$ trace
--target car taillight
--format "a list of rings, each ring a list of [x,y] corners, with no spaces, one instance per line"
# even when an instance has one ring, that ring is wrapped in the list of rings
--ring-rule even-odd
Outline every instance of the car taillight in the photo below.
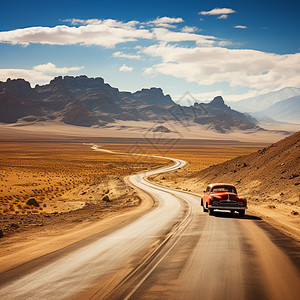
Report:
[[[246,198],[244,198],[240,199],[240,201],[238,203],[239,206],[245,206],[246,207],[247,206],[247,202]]]

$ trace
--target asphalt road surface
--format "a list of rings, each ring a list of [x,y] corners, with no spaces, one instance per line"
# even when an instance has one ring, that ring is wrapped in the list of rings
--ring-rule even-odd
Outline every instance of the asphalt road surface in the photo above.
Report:
[[[29,262],[0,274],[0,299],[154,299],[291,299],[295,300],[300,299],[300,250],[293,241],[273,229],[257,217],[248,214],[243,218],[224,212],[217,212],[212,216],[202,212],[199,197],[188,193],[159,186],[144,178],[152,174],[171,171],[184,166],[186,162],[173,158],[174,165],[157,170],[128,177],[131,184],[149,194],[156,201],[152,210],[104,232],[83,239],[79,242]]]

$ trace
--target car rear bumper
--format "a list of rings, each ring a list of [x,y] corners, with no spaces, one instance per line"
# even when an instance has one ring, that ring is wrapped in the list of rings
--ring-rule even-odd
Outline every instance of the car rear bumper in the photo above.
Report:
[[[247,207],[231,206],[220,206],[212,205],[208,205],[209,210],[210,209],[225,210],[234,210],[236,211],[241,210],[245,210],[249,208]]]

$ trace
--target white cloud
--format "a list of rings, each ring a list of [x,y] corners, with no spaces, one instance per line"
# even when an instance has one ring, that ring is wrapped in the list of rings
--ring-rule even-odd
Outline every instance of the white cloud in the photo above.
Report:
[[[70,23],[72,25],[86,25],[90,24],[97,25],[102,23],[102,20],[96,19],[90,19],[82,20],[84,19],[79,19],[71,18],[73,19],[69,19],[63,20],[63,22]]]
[[[234,28],[241,29],[247,29],[247,26],[241,25],[237,25],[235,26],[234,27]]]
[[[202,44],[203,45],[210,45],[215,43],[216,37],[212,36],[201,35],[192,33],[171,31],[167,29],[163,28],[154,28],[153,31],[154,35],[156,38],[158,40],[166,43],[171,42],[172,42],[195,41],[198,45]]]
[[[35,66],[34,65],[33,70],[39,72],[47,74],[66,74],[71,71],[77,71],[82,69],[84,67],[72,67],[68,68],[68,67],[59,68],[54,65],[55,64],[48,62],[50,63]]]
[[[128,54],[118,51],[116,52],[115,52],[111,55],[114,57],[122,58],[133,59],[141,60],[142,59],[141,55],[137,54]]]
[[[176,18],[162,17],[144,24],[148,24],[148,28],[140,28],[141,23],[137,21],[121,22],[116,20],[110,19],[101,20],[97,19],[89,19],[85,20],[79,19],[68,19],[63,21],[70,23],[72,26],[62,25],[51,27],[30,27],[26,28],[0,32],[0,43],[20,44],[26,46],[30,44],[67,45],[84,45],[82,46],[96,45],[108,48],[112,48],[121,43],[137,41],[145,39],[152,40],[158,40],[164,42],[176,42],[193,41],[198,45],[206,46],[211,45],[218,39],[214,36],[202,35],[194,33],[198,28],[194,27],[185,26],[179,31],[170,30],[166,24],[177,24],[184,21],[180,18]],[[131,58],[139,59],[137,56]]]
[[[143,74],[146,75],[150,75],[151,76],[156,74],[154,73],[157,73],[154,68],[150,67],[146,68],[145,67]]]
[[[153,25],[161,27],[176,28],[176,25],[171,25],[174,24],[180,23],[184,22],[182,18],[176,18],[164,17],[160,17],[162,18],[158,18],[152,21],[147,22],[146,24],[151,25]]]
[[[62,25],[53,27],[30,27],[26,28],[0,32],[0,42],[5,43],[28,45],[32,43],[48,44],[53,45],[72,45],[76,44],[85,45],[98,45],[107,48],[113,48],[118,44],[132,41],[136,41],[139,39],[152,39],[153,35],[149,30],[136,28],[138,21],[133,21],[125,23],[110,19],[101,21],[96,19],[90,20],[80,20],[76,19],[71,22],[86,24],[78,27]]]
[[[218,46],[223,47],[233,44],[229,41],[223,40],[218,42]]]
[[[195,33],[193,32],[200,30],[196,27],[184,26],[181,30],[182,32],[189,33]]]
[[[229,16],[224,14],[222,15],[221,15],[217,18],[220,19],[227,19],[228,17]]]
[[[148,55],[161,58],[162,62],[144,71],[145,74],[150,74],[160,73],[184,79],[189,82],[196,82],[200,85],[210,85],[227,82],[232,87],[245,87],[256,90],[274,90],[288,86],[300,86],[300,53],[286,55],[282,55],[252,50],[231,49],[216,47],[202,47],[186,48],[175,45],[171,45],[162,44],[148,47],[144,49],[144,53]]]
[[[231,14],[237,12],[232,9],[228,8],[216,8],[214,9],[213,9],[209,11],[202,11],[198,13],[201,15],[226,15]]]
[[[125,64],[124,64],[120,67],[119,71],[122,72],[129,72],[133,71],[133,67],[130,67]]]
[[[137,21],[130,21],[126,23],[112,19],[103,19],[105,20],[97,19],[76,19],[72,18],[74,19],[69,19],[63,20],[64,22],[69,23],[72,25],[105,25],[111,27],[122,27],[120,28],[127,27],[134,27],[140,23]]]
[[[82,67],[64,67],[60,68],[49,62],[50,63],[35,66],[31,69],[0,69],[0,80],[5,82],[7,78],[20,78],[24,79],[28,81],[32,84],[43,84],[47,83],[52,80],[54,75],[65,75],[73,71],[78,71],[84,68]]]

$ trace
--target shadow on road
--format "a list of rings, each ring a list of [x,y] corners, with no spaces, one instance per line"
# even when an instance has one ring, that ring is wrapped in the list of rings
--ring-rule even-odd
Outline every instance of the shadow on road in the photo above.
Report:
[[[256,216],[247,214],[243,217],[239,217],[239,214],[237,213],[231,214],[233,213],[228,212],[218,211],[214,211],[213,215],[212,216],[220,218],[238,219],[253,220],[262,220],[261,218]]]

